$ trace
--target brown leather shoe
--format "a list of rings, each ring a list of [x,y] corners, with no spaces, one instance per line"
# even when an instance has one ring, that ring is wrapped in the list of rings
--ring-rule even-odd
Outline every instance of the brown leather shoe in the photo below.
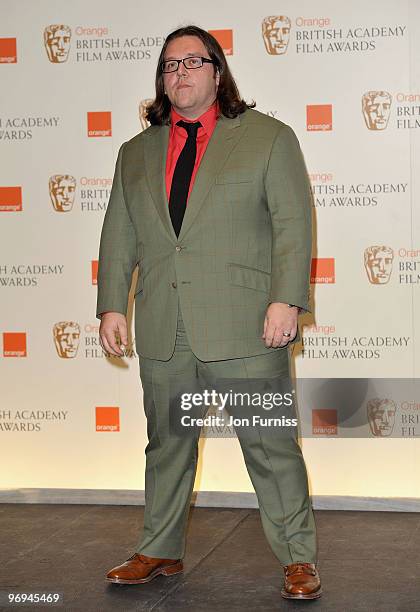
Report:
[[[281,592],[282,597],[289,599],[315,599],[321,597],[322,593],[320,578],[314,563],[310,563],[298,562],[284,566],[285,578],[284,586]]]
[[[173,559],[153,558],[139,553],[135,553],[121,565],[114,568],[109,571],[106,577],[107,581],[120,584],[137,584],[149,582],[158,575],[162,574],[166,576],[174,575],[183,571],[183,563],[181,559]]]

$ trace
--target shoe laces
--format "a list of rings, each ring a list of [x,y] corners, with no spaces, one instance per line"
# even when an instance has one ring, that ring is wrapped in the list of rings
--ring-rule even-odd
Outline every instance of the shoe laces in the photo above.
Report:
[[[148,563],[147,558],[142,555],[141,554],[136,552],[132,556],[127,559],[127,561],[137,558],[140,562],[147,563]]]
[[[309,574],[316,575],[316,570],[312,567],[310,563],[298,562],[285,567],[286,569],[286,575],[291,576],[289,575],[296,574]]]

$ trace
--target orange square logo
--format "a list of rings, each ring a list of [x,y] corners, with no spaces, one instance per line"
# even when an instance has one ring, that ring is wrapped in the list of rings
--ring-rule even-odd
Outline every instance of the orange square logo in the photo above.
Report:
[[[120,431],[119,407],[96,407],[96,431],[109,432],[113,432]]]
[[[332,131],[332,104],[327,104],[325,105],[307,105],[306,109],[307,121],[307,131]]]
[[[22,211],[22,187],[0,187],[0,211]]]
[[[97,285],[98,265],[98,260],[92,260],[91,263],[91,271],[92,281],[92,285]]]
[[[0,63],[17,63],[17,51],[16,38],[0,38]]]
[[[233,33],[232,29],[225,29],[221,30],[209,30],[208,33],[212,35],[219,43],[223,50],[225,55],[233,55]]]
[[[3,332],[3,357],[27,357],[26,332]]]
[[[102,112],[87,112],[87,121],[88,137],[108,137],[112,136],[111,113],[112,112],[106,111]]]
[[[317,283],[322,284],[330,284],[335,283],[335,258],[312,258],[311,266],[310,281],[313,284]]]
[[[337,435],[337,409],[312,409],[312,433],[318,435]]]

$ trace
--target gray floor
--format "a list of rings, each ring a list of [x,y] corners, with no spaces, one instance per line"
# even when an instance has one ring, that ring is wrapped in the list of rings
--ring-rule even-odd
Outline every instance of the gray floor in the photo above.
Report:
[[[315,511],[319,543],[319,567],[323,583],[324,596],[320,600],[308,602],[291,602],[281,599],[282,569],[266,543],[260,522],[258,510],[238,509],[192,508],[188,531],[188,543],[183,574],[167,578],[162,576],[145,585],[118,586],[105,582],[104,576],[110,568],[121,563],[132,554],[143,519],[143,507],[130,506],[25,504],[0,504],[1,549],[0,591],[59,592],[64,593],[64,603],[61,609],[91,611],[161,611],[177,610],[184,611],[242,610],[246,607],[257,611],[290,610],[312,610],[342,612],[373,610],[377,612],[414,612],[420,609],[420,514],[411,513],[337,511]],[[31,610],[36,606],[18,606],[22,610]]]

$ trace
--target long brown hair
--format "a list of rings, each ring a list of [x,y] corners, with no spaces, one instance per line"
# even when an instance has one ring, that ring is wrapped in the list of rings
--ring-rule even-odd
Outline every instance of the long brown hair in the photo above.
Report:
[[[153,125],[161,125],[168,122],[171,108],[171,103],[164,91],[162,64],[168,44],[175,39],[185,36],[196,36],[202,41],[210,57],[213,61],[214,71],[218,70],[220,75],[217,97],[220,112],[227,117],[233,118],[244,112],[248,108],[255,108],[256,102],[248,104],[241,98],[236,84],[228,65],[223,51],[217,40],[205,30],[193,25],[189,25],[178,29],[169,34],[162,48],[158,61],[155,79],[155,100],[147,107],[146,118]]]

